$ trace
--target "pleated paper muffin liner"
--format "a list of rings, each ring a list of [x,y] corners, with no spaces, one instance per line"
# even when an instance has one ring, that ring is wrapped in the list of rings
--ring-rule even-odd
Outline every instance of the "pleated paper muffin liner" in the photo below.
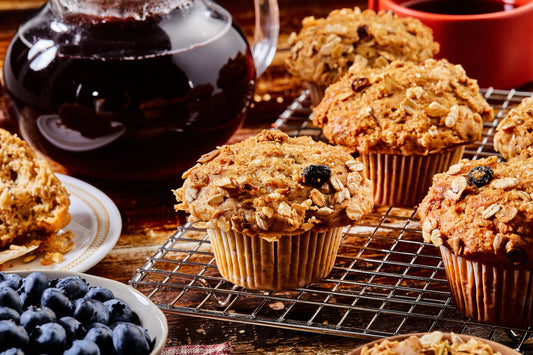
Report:
[[[459,311],[476,321],[495,325],[525,328],[533,324],[532,320],[533,312],[533,274],[531,269],[499,266],[476,261],[472,261],[456,255],[445,246],[441,246],[440,251],[443,259],[447,277],[452,295],[452,300]]]
[[[224,232],[219,229],[207,229],[212,244],[218,269],[223,278],[235,284],[249,289],[268,290],[286,290],[301,287],[320,280],[329,274],[333,267],[342,237],[342,227],[336,227],[322,233],[318,233],[310,231],[297,235],[289,235],[281,236],[278,241],[270,242],[260,237],[251,237],[234,231]]]
[[[362,154],[358,158],[364,163],[369,178],[372,180],[374,189],[374,204],[382,206],[393,206],[410,207],[419,204],[427,193],[432,183],[432,179],[435,174],[447,171],[450,166],[458,162],[462,158],[464,151],[464,145],[456,148],[437,153],[426,155],[411,155],[413,156],[376,153]]]

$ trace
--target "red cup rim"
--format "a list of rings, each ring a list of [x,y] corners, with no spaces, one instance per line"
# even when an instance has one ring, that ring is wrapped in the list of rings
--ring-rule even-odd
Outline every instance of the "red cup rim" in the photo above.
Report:
[[[403,15],[409,16],[421,19],[444,21],[460,21],[483,20],[504,19],[522,15],[522,14],[533,10],[533,1],[508,11],[501,11],[489,13],[479,14],[456,15],[431,13],[412,9],[405,7],[393,0],[379,0],[375,2],[376,9],[379,2],[386,3],[386,7],[394,12],[399,12]]]

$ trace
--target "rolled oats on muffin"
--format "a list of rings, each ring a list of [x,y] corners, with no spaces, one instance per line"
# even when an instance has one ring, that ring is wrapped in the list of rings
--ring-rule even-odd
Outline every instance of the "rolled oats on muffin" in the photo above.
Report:
[[[264,130],[256,136],[236,144],[223,146],[201,157],[196,165],[182,175],[185,180],[182,186],[174,191],[178,202],[175,209],[189,212],[189,222],[199,222],[206,227],[213,247],[218,268],[224,278],[235,284],[253,289],[276,290],[297,288],[320,280],[331,271],[342,236],[342,227],[359,222],[372,208],[372,187],[364,171],[364,166],[340,148],[314,141],[309,137],[292,138],[277,130]]]
[[[533,98],[529,97],[522,100],[519,105],[510,110],[506,117],[498,123],[494,137],[494,148],[506,159],[510,159],[514,157],[533,157]]]
[[[533,158],[500,162],[494,156],[477,160],[463,160],[450,168],[447,172],[436,175],[432,186],[420,206],[419,212],[424,240],[440,248],[454,303],[461,312],[477,321],[506,326],[527,327],[533,324],[533,222]]]
[[[322,96],[324,89],[345,74],[353,63],[361,60],[367,67],[384,67],[394,60],[419,61],[431,58],[439,51],[439,44],[433,40],[432,30],[416,19],[410,18],[400,18],[391,12],[383,11],[377,13],[369,9],[362,11],[357,7],[353,9],[346,8],[333,10],[326,18],[317,18],[310,16],[303,19],[300,32],[291,34],[289,39],[290,53],[286,61],[286,66],[289,72],[310,85],[313,103],[317,104]]]
[[[429,59],[419,63],[395,61],[385,68],[365,68],[357,64],[351,67],[348,73],[328,88],[321,103],[313,109],[312,117],[314,124],[321,128],[324,134],[331,143],[342,146],[363,161],[374,184],[374,200],[377,205],[410,206],[418,204],[426,193],[434,174],[444,171],[462,157],[464,146],[481,138],[483,122],[493,119],[493,110],[481,95],[476,81],[468,77],[461,65],[454,65],[445,60]]]

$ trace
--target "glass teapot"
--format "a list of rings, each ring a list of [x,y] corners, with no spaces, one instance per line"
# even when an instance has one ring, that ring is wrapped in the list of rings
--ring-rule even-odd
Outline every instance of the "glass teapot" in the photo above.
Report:
[[[279,27],[277,0],[255,0],[256,24],[254,42],[250,47],[245,36],[227,11],[210,0],[50,0],[19,28],[9,46],[4,63],[4,77],[6,101],[17,131],[31,146],[77,175],[124,182],[176,179],[203,154],[226,142],[242,123],[254,92],[256,79],[269,65],[275,53]]]

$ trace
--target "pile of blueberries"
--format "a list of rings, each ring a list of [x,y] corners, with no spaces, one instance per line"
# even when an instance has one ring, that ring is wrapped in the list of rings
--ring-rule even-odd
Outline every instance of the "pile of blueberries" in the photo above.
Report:
[[[0,355],[39,354],[92,355],[100,354],[105,355],[137,355],[150,354],[154,346],[155,340],[151,340],[146,329],[142,327],[138,315],[124,302],[115,298],[111,290],[96,286],[91,286],[83,279],[78,276],[71,276],[50,280],[43,272],[32,272],[24,278],[16,274],[0,272]]]

